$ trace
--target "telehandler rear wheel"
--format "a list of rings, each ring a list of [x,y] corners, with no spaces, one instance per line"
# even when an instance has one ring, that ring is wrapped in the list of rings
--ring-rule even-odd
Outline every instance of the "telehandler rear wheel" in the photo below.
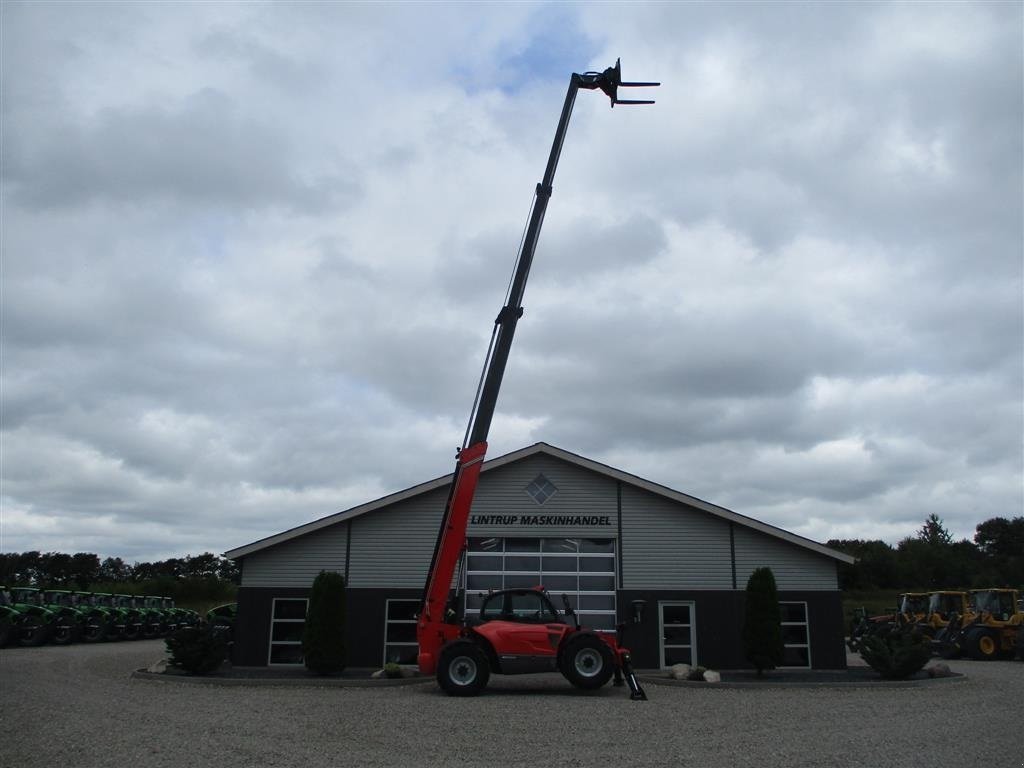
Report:
[[[457,696],[474,696],[479,694],[486,686],[489,679],[490,669],[485,653],[474,641],[461,639],[451,642],[441,651],[436,675],[440,687],[450,695]]]

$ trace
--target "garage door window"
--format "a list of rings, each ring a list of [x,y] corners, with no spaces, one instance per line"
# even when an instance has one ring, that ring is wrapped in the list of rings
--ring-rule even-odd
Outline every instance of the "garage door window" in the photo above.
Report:
[[[268,665],[299,665],[303,663],[302,638],[305,624],[308,599],[276,598],[272,600],[272,615]]]
[[[562,609],[561,594],[566,594],[581,623],[598,631],[613,632],[616,622],[615,561],[615,539],[555,538],[521,538],[479,537],[469,539],[466,560],[466,614],[470,615],[478,611],[488,590],[545,587],[551,594],[556,607]]]

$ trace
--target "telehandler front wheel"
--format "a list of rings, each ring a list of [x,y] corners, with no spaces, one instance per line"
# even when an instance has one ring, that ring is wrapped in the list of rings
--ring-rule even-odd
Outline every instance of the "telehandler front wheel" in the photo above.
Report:
[[[474,696],[479,694],[486,686],[489,679],[490,669],[485,653],[474,641],[461,639],[451,642],[441,651],[436,674],[438,683],[445,692],[454,696]]]
[[[613,674],[615,661],[611,650],[606,643],[593,634],[578,634],[568,640],[562,652],[559,666],[562,673],[577,688],[592,690],[599,688],[606,684]]]

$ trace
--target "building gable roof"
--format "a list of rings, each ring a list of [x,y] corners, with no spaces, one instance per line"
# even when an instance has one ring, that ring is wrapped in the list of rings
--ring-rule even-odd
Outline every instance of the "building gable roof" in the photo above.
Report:
[[[485,461],[481,471],[486,473],[537,454],[546,454],[580,467],[702,511],[722,519],[842,562],[853,563],[855,558],[814,541],[642,478],[543,442]],[[448,486],[452,478],[452,473],[438,478],[296,527],[225,552],[224,557],[235,560],[399,502]]]

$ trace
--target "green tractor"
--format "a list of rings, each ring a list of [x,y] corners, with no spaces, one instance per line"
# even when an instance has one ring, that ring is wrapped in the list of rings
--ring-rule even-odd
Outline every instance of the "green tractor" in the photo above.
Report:
[[[159,598],[137,595],[131,598],[132,607],[141,615],[141,636],[146,639],[152,639],[160,637],[165,633],[164,620],[164,614],[159,605]]]
[[[200,622],[200,618],[197,612],[193,610],[176,607],[174,599],[170,597],[162,597],[162,606],[165,611],[169,612],[173,618],[174,630],[190,626],[197,626]]]
[[[88,612],[83,610],[79,607],[77,597],[73,592],[68,590],[46,589],[41,592],[41,600],[43,605],[57,616],[57,620],[51,639],[54,644],[65,645],[84,638],[88,628],[89,620]]]
[[[5,584],[0,587],[0,648],[5,646],[16,636],[16,623],[20,613],[14,606],[13,599]]]
[[[124,634],[125,639],[134,640],[138,640],[143,638],[144,617],[142,611],[135,607],[135,596],[127,594],[114,594],[115,605],[124,612],[126,619]]]
[[[42,604],[40,590],[28,587],[16,587],[9,590],[13,609],[17,611],[13,626],[16,640],[20,645],[32,647],[43,645],[54,635],[59,618]]]
[[[49,603],[72,608],[78,612],[80,619],[78,639],[86,643],[93,643],[105,640],[108,636],[108,625],[113,624],[111,614],[103,608],[93,604],[91,593],[79,591],[57,590],[47,590],[45,599]]]
[[[111,593],[83,593],[82,596],[90,607],[96,609],[102,617],[103,625],[102,636],[104,640],[113,641],[127,638],[126,630],[128,626],[128,614],[118,604],[117,598]]]

